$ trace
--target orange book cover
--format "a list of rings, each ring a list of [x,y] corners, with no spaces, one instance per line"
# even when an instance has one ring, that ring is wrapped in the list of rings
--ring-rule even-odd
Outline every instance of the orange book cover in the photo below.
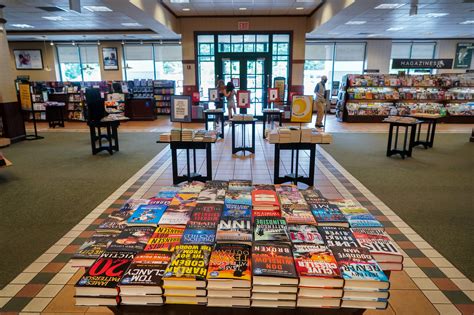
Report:
[[[211,255],[208,268],[207,279],[231,279],[251,281],[251,246],[244,244],[221,243],[217,244]]]

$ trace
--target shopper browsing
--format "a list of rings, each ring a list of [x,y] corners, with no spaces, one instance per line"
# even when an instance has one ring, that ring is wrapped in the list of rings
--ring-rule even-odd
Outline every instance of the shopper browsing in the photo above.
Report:
[[[224,107],[224,101],[226,86],[224,81],[222,80],[218,80],[216,87],[218,90],[218,99],[215,103],[216,108],[219,109],[223,109]],[[217,123],[224,123],[224,121],[220,122]]]
[[[234,113],[235,114],[236,113],[235,96],[235,88],[232,82],[229,81],[227,84],[225,92],[225,96],[227,100],[227,106],[229,119],[232,119]]]
[[[317,112],[316,127],[325,127],[322,123],[324,117],[326,105],[325,92],[325,83],[327,82],[327,78],[324,74],[321,78],[321,80],[316,86],[314,90],[315,96],[316,108]]]

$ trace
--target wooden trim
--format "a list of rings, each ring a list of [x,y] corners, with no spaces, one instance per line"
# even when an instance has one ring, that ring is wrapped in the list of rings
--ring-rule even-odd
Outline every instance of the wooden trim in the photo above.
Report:
[[[195,64],[196,61],[194,60],[182,60],[182,63],[185,64]]]
[[[294,64],[304,64],[305,62],[305,60],[303,59],[297,59],[290,61]]]

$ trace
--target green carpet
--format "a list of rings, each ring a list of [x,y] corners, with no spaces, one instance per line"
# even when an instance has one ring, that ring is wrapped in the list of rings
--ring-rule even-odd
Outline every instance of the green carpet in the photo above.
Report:
[[[474,168],[474,143],[469,143],[470,134],[436,134],[434,148],[425,150],[420,147],[414,149],[412,158],[402,159],[398,157],[385,157],[387,138],[387,134],[345,134],[334,134],[334,141],[332,145],[324,147],[339,163],[395,212],[421,236],[470,279],[474,279],[474,262],[472,251],[474,236],[473,218]]]
[[[122,184],[156,155],[165,145],[155,143],[158,137],[157,133],[119,133],[120,151],[111,156],[105,152],[92,156],[90,146],[89,133],[43,133],[46,139],[34,141],[24,141],[0,150],[15,164],[11,167],[0,170],[0,245],[2,256],[0,263],[0,289],[4,286],[80,221]]]

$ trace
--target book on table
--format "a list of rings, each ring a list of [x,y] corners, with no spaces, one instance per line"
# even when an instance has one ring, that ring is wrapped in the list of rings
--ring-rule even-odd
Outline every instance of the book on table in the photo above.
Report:
[[[250,290],[252,284],[251,261],[251,246],[246,244],[226,243],[217,243],[211,254],[207,276],[207,289],[221,289],[233,290],[234,288],[239,290],[246,289]]]
[[[175,247],[181,243],[181,239],[184,232],[185,227],[181,225],[162,225],[157,228],[149,240],[144,250],[147,251],[173,252],[175,249]]]
[[[119,234],[104,234],[96,233],[90,238],[85,241],[75,253],[70,261],[74,267],[87,267],[91,266],[114,240]]]
[[[316,226],[312,225],[304,224],[288,224],[288,233],[292,244],[307,244],[324,245],[324,242]]]
[[[225,196],[225,204],[232,204],[247,205],[251,206],[252,204],[252,200],[251,193],[243,191],[227,191],[226,195]]]
[[[340,210],[336,205],[329,204],[323,203],[318,204],[311,204],[311,210],[316,221],[318,226],[336,226],[349,227],[348,221],[346,217]]]
[[[356,239],[349,228],[345,227],[333,226],[318,226],[318,230],[320,233],[325,243],[329,247],[335,246],[350,247],[358,247],[359,245]]]
[[[260,209],[269,210],[276,210],[280,209],[280,205],[278,197],[275,191],[273,190],[253,190],[251,194],[252,198],[252,202],[253,210],[262,210]]]
[[[142,226],[147,225],[156,227],[158,225],[159,221],[169,205],[162,205],[156,204],[152,205],[148,204],[149,205],[140,205],[134,213],[128,218],[127,223],[128,226]]]
[[[217,228],[216,237],[217,242],[229,242],[246,243],[251,244],[253,238],[253,234],[251,218],[247,217],[240,218],[228,217],[222,217]]]
[[[379,228],[384,226],[365,208],[363,207],[343,207],[339,209],[345,215],[351,228],[366,228],[375,227]]]
[[[284,218],[268,217],[259,217],[254,219],[254,242],[264,241],[290,242],[288,235],[286,222]]]
[[[170,205],[162,216],[159,222],[159,225],[186,225],[189,220],[194,209],[194,207],[188,206],[174,206]]]
[[[283,205],[281,213],[283,218],[285,218],[288,224],[292,223],[297,224],[312,224],[316,225],[316,221],[312,213],[309,209],[309,207],[304,208],[300,206],[287,205]]]
[[[123,229],[121,233],[115,238],[113,242],[109,245],[108,250],[113,251],[130,251],[139,252],[143,250],[156,229],[155,227],[147,226],[128,226]]]
[[[231,218],[242,218],[246,217],[251,218],[252,216],[252,209],[251,205],[231,204],[225,204],[222,214],[222,217]]]
[[[298,279],[291,250],[290,245],[282,243],[270,242],[262,242],[260,243],[254,243],[252,247],[252,261],[253,285],[274,286],[280,286],[284,285],[291,286],[298,286]]]

